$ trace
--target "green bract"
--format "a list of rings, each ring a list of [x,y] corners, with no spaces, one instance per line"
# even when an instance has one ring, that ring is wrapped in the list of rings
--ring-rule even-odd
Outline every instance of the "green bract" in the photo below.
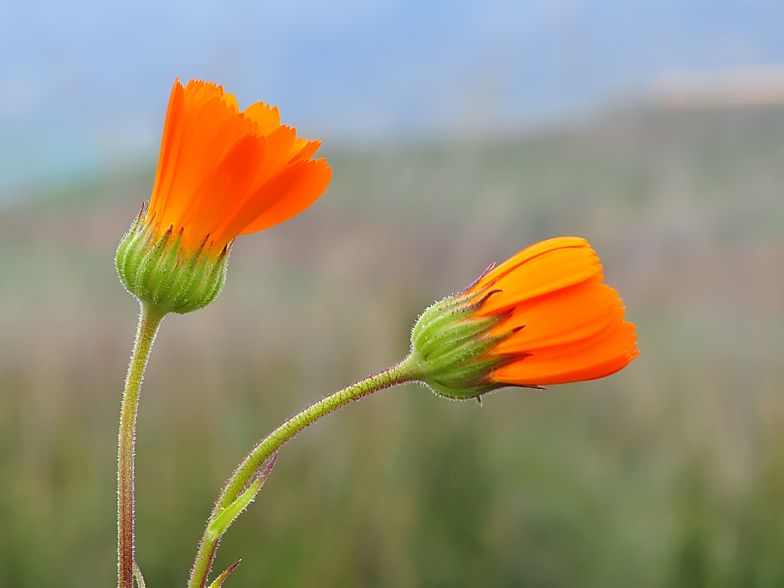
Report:
[[[213,301],[223,287],[228,263],[230,243],[217,254],[212,254],[206,240],[194,251],[185,251],[181,246],[181,233],[174,235],[171,227],[160,235],[153,218],[146,221],[143,210],[119,245],[116,256],[116,264],[120,279],[127,289],[142,302],[154,305],[164,312],[187,313],[203,307]]]
[[[507,312],[491,316],[475,316],[475,312],[483,305],[487,298],[497,291],[483,289],[472,293],[461,293],[448,297],[425,310],[412,330],[410,359],[418,364],[417,378],[431,388],[436,394],[453,399],[466,399],[473,398],[506,385],[492,381],[490,377],[492,370],[515,358],[488,353],[498,344],[515,331],[511,331],[498,335],[490,334],[493,328],[508,318]]]

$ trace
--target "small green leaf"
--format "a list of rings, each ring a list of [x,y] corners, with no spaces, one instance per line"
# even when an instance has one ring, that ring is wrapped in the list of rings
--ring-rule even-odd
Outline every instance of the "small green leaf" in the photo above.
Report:
[[[231,566],[217,577],[210,585],[208,588],[221,588],[223,582],[230,573],[239,565],[240,561],[238,561]]]
[[[221,536],[231,524],[252,501],[264,482],[262,479],[257,479],[227,507],[217,515],[215,519],[210,524],[208,528],[209,533],[217,536]]]
[[[133,571],[136,581],[138,588],[146,588],[146,586],[140,569],[134,560],[133,565]]]
[[[258,492],[264,484],[276,462],[277,458],[277,452],[266,462],[260,467],[255,478],[249,486],[230,504],[224,509],[217,514],[208,527],[207,532],[215,536],[220,537],[245,508],[252,502]]]

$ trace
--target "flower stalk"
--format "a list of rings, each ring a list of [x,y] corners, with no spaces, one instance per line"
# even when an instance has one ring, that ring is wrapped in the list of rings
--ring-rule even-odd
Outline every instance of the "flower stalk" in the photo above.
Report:
[[[156,306],[142,302],[136,338],[126,379],[121,410],[118,447],[118,588],[133,588],[134,570],[134,462],[136,418],[141,384],[148,357],[160,325],[166,313]]]
[[[249,501],[247,497],[254,484],[258,484],[256,492],[271,469],[277,450],[301,431],[321,418],[350,403],[377,391],[403,383],[417,380],[421,378],[419,362],[410,354],[405,360],[386,370],[368,378],[355,383],[326,397],[284,422],[251,450],[229,479],[223,489],[208,520],[191,573],[188,588],[205,588],[207,580],[221,537],[227,526],[221,525],[218,533],[214,524],[224,512],[231,511],[239,501],[244,502],[243,509]]]

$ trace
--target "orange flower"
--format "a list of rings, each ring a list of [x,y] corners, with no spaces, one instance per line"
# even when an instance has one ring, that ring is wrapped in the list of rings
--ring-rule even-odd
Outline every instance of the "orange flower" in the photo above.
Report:
[[[212,254],[216,255],[238,235],[257,232],[284,221],[306,209],[324,192],[330,180],[331,170],[324,159],[311,160],[321,143],[296,137],[296,129],[280,124],[278,109],[257,101],[241,113],[234,96],[213,83],[192,80],[184,87],[176,80],[169,101],[155,182],[147,217],[148,221],[154,218],[160,233],[172,226],[174,236],[182,231],[181,245],[185,251],[194,251],[207,238]]]
[[[229,249],[236,236],[262,230],[289,219],[311,205],[326,190],[332,171],[323,159],[311,160],[321,143],[296,137],[296,129],[280,124],[278,110],[259,101],[240,113],[235,97],[214,84],[191,80],[184,88],[178,79],[174,85],[168,107],[154,188],[146,216],[143,210],[117,248],[116,263],[121,281],[140,301],[163,312],[187,313],[206,306],[219,294],[225,280]]]
[[[616,291],[603,284],[600,260],[584,239],[565,237],[549,240],[530,247],[484,275],[467,290],[438,303],[425,311],[412,332],[412,356],[418,366],[418,377],[439,394],[458,399],[472,398],[504,386],[533,387],[601,378],[619,371],[637,356],[635,326],[624,320],[624,309]]]
[[[624,309],[616,291],[603,283],[602,267],[597,256],[585,239],[563,237],[544,241],[522,251],[484,276],[469,292],[477,292],[485,288],[498,289],[498,293],[491,295],[475,314],[480,317],[504,313],[508,316],[492,330],[491,334],[514,332],[491,350],[493,355],[520,358],[494,370],[489,377],[495,382],[522,386],[556,384],[601,378],[619,371],[637,356],[635,326],[624,320]]]

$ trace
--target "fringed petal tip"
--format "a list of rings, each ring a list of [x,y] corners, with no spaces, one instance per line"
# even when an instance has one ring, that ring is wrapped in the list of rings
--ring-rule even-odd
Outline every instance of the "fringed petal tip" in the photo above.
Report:
[[[239,235],[258,231],[283,221],[305,209],[325,191],[331,173],[323,160],[310,161],[320,146],[320,141],[296,137],[296,128],[280,124],[279,109],[258,101],[240,113],[235,97],[213,82],[191,79],[184,87],[178,77],[174,84],[168,108],[155,184],[148,215],[154,214],[163,224],[185,229],[183,244],[184,249],[196,247],[205,234],[211,234],[221,246]]]

